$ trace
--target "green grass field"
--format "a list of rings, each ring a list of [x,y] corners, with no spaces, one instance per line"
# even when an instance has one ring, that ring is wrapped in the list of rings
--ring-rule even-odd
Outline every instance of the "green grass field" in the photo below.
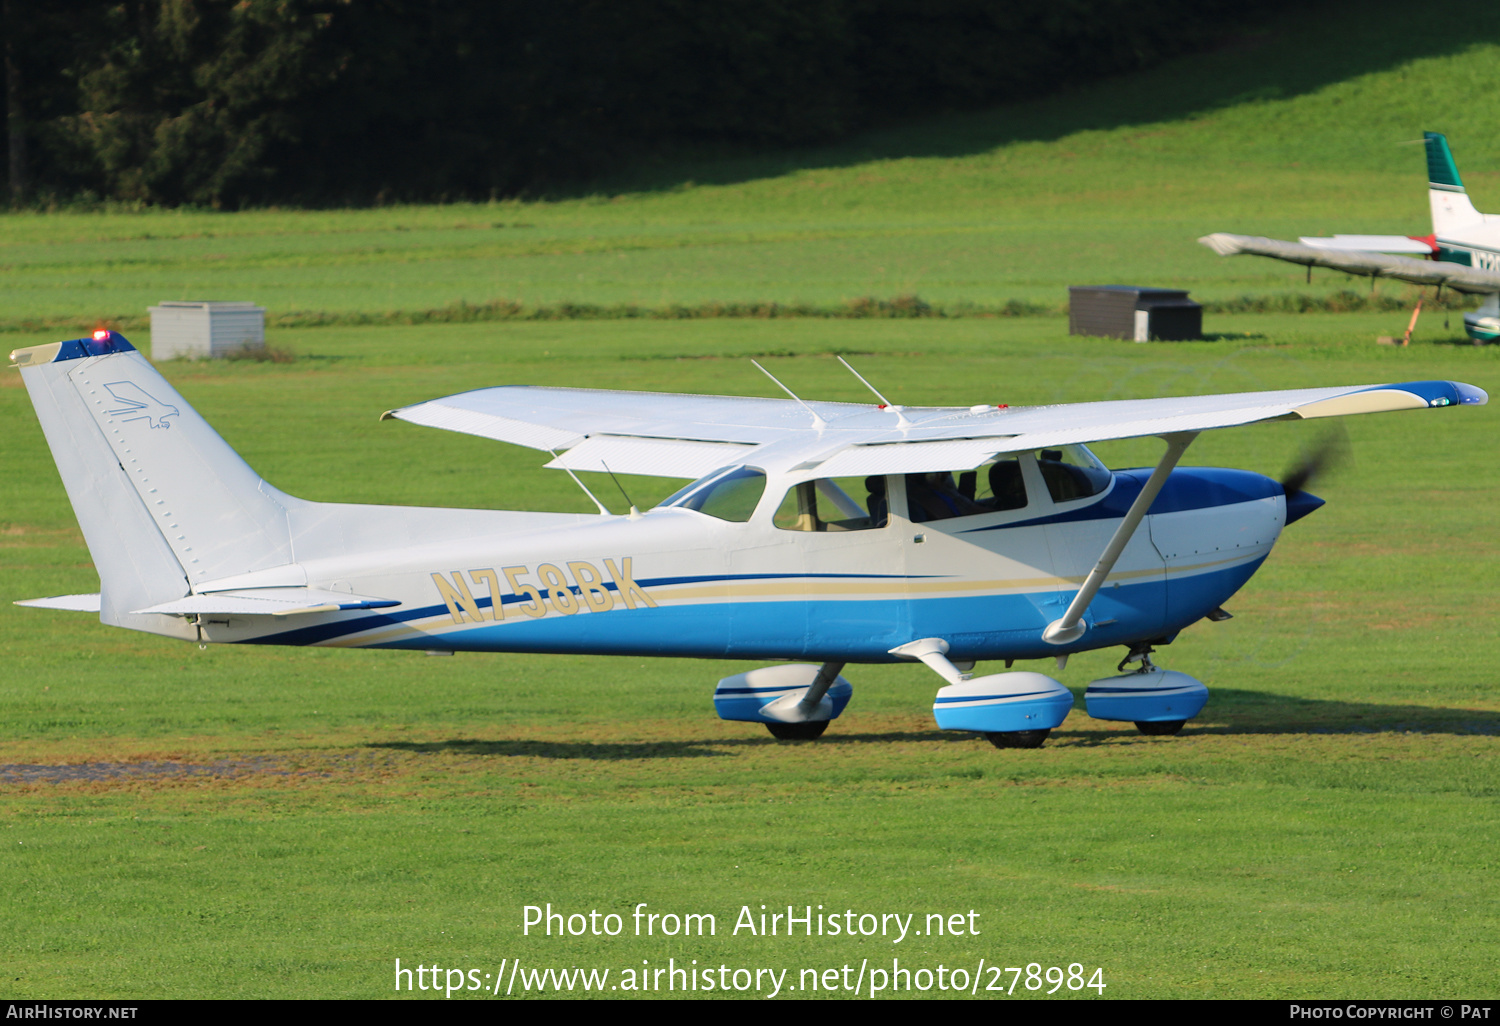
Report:
[[[1382,2],[1319,6],[1223,49],[1035,103],[905,125],[815,151],[684,160],[632,168],[587,195],[557,201],[337,211],[70,213],[0,217],[0,329],[43,320],[92,327],[98,318],[136,318],[161,299],[252,299],[276,313],[419,311],[465,302],[685,304],[768,301],[834,304],[861,296],[916,294],[935,304],[1066,303],[1065,285],[1118,281],[1185,286],[1207,300],[1305,291],[1301,268],[1253,258],[1220,258],[1194,241],[1210,231],[1233,231],[1287,238],[1336,232],[1428,233],[1423,150],[1408,144],[1426,130],[1446,131],[1478,209],[1500,210],[1500,139],[1493,130],[1500,71],[1500,8],[1472,1],[1449,7],[1453,19],[1411,19],[1404,5]],[[1343,274],[1319,271],[1312,292],[1352,287]]]
[[[744,663],[197,647],[101,627],[92,617],[11,607],[9,599],[96,590],[96,576],[16,373],[0,379],[0,632],[0,997],[380,997],[394,994],[395,961],[492,974],[535,969],[658,969],[668,964],[787,971],[781,996],[809,996],[802,971],[868,967],[1100,966],[1108,997],[1494,997],[1500,711],[1493,407],[1351,418],[1353,462],[1314,488],[1329,504],[1291,529],[1221,623],[1194,625],[1158,661],[1206,681],[1214,698],[1178,738],[1152,738],[1075,712],[1041,751],[1006,751],[932,727],[933,676],[920,666],[850,667],[856,699],[819,743],[786,743],[712,715],[712,684]],[[1205,232],[1426,231],[1419,151],[1395,142],[1446,129],[1479,208],[1500,209],[1500,150],[1489,134],[1500,16],[1475,5],[1465,39],[1402,21],[1380,5],[1285,24],[1234,49],[1035,105],[908,126],[815,154],[719,157],[631,171],[598,196],[482,206],[314,212],[80,212],[0,217],[0,315],[13,348],[62,337],[36,325],[133,316],[160,298],[249,298],[283,311],[377,313],[509,298],[531,303],[819,302],[912,293],[943,303],[1064,302],[1064,285],[1109,280],[1189,286],[1201,298],[1304,292],[1299,269],[1216,257],[1192,241]],[[1500,348],[1474,346],[1429,313],[1408,350],[1373,344],[1406,326],[1398,313],[1211,315],[1213,341],[1148,345],[1069,337],[1061,318],[590,320],[282,329],[272,337],[295,361],[164,365],[175,385],[270,482],[308,499],[586,511],[588,501],[532,451],[375,419],[387,408],[486,384],[527,383],[772,395],[750,355],[807,396],[862,401],[864,392],[832,357],[842,352],[898,403],[1029,403],[1451,377],[1500,393]],[[881,914],[977,913],[978,936],[762,937],[732,931],[742,906]],[[1204,436],[1188,461],[1278,473],[1318,436],[1312,425],[1277,424]],[[621,937],[522,936],[522,907],[624,915]],[[631,909],[715,914],[715,937],[630,937]],[[1120,651],[1076,656],[1059,678],[1075,690],[1113,671]],[[1115,467],[1154,460],[1159,442],[1099,445]],[[632,478],[632,497],[643,506],[674,484]]]

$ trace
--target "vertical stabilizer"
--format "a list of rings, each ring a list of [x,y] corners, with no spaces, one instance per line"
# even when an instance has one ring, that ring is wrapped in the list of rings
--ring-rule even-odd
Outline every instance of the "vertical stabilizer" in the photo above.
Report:
[[[101,580],[101,620],[109,624],[177,636],[192,636],[193,630],[178,618],[130,612],[185,596],[202,582],[293,562],[286,510],[302,503],[271,488],[226,444],[150,363],[119,334],[100,331],[93,338],[16,350],[10,357],[21,372]]]
[[[1463,186],[1445,136],[1439,133],[1424,132],[1429,182],[1429,194],[1434,234],[1440,236],[1482,221],[1484,217],[1474,207]]]

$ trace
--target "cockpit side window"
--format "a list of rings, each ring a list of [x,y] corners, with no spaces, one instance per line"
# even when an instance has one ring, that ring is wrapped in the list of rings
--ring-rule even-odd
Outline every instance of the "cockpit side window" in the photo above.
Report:
[[[841,532],[869,530],[885,527],[887,522],[886,479],[877,475],[866,478],[827,478],[799,483],[789,490],[774,515],[773,524],[781,530],[815,532]]]
[[[1036,453],[1037,465],[1054,502],[1062,502],[1095,496],[1109,486],[1112,475],[1089,450],[1080,445],[1070,445],[1052,449],[1043,449]]]
[[[912,523],[925,523],[931,520],[941,520],[1026,506],[1026,486],[1020,480],[1020,466],[1015,467],[1014,490],[1004,471],[984,472],[985,486],[980,490],[981,471],[964,471],[955,481],[952,472],[944,471],[906,475],[906,509]],[[992,490],[992,480],[1002,484],[1002,505],[997,505]]]
[[[980,494],[977,501],[992,511],[1006,511],[1024,508],[1028,503],[1026,489],[1019,461],[1015,456],[995,461],[984,470],[983,477],[987,484],[987,491]]]
[[[909,519],[915,523],[1023,509],[1030,503],[1020,461],[1017,456],[1007,456],[991,461],[977,469],[958,473],[942,472],[905,475],[905,486]]]
[[[664,501],[660,506],[691,509],[726,521],[743,523],[749,521],[765,489],[766,475],[760,470],[748,467],[739,467],[717,471],[689,485]]]

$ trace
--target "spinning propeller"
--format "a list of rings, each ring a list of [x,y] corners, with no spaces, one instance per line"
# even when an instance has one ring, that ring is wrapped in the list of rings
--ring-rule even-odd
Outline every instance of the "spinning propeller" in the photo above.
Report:
[[[1347,434],[1342,423],[1336,422],[1328,426],[1309,449],[1305,450],[1280,478],[1286,496],[1288,525],[1312,512],[1324,504],[1324,500],[1306,491],[1308,485],[1331,471],[1348,464],[1353,459]]]

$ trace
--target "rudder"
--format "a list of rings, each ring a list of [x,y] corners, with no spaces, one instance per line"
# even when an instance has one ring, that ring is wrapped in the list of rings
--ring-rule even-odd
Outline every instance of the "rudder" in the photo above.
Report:
[[[1434,234],[1438,235],[1483,220],[1483,216],[1475,209],[1464,188],[1445,136],[1439,133],[1424,132],[1424,136],[1429,182],[1429,194]]]

